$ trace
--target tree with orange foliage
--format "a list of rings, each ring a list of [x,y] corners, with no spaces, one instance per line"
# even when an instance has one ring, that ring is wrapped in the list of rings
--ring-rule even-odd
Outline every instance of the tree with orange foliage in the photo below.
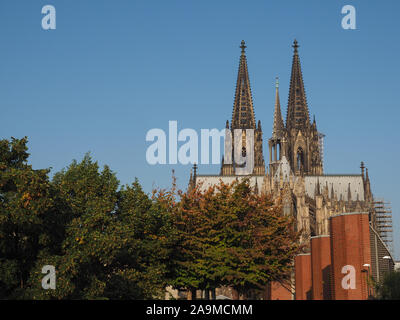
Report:
[[[264,194],[260,195],[255,193],[250,186],[248,180],[236,181],[231,184],[220,183],[205,190],[199,185],[189,189],[186,193],[181,194],[181,200],[176,209],[176,225],[178,232],[178,240],[176,249],[181,253],[174,285],[179,288],[211,290],[221,286],[229,286],[235,289],[241,296],[246,297],[252,291],[259,292],[264,290],[269,281],[285,278],[291,273],[293,257],[299,252],[300,248],[298,241],[299,234],[294,231],[294,220],[282,214],[282,206],[273,202],[270,196]]]

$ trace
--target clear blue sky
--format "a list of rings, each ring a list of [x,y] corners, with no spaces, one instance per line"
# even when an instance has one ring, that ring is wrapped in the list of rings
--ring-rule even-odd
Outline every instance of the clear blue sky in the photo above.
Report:
[[[400,253],[400,223],[399,166],[400,116],[399,101],[400,1],[283,0],[279,1],[164,1],[120,1],[2,0],[0,4],[0,107],[1,113],[0,138],[28,136],[32,163],[35,168],[53,167],[53,173],[68,165],[72,159],[80,160],[88,150],[101,165],[109,164],[122,183],[131,183],[137,176],[147,192],[154,186],[165,187],[170,185],[171,169],[175,168],[180,188],[186,187],[191,166],[151,166],[146,163],[146,132],[152,128],[168,129],[168,120],[178,120],[178,128],[222,128],[231,116],[241,40],[245,39],[256,117],[263,125],[265,159],[268,159],[266,144],[271,132],[274,98],[274,77],[279,76],[282,109],[285,116],[292,54],[291,45],[295,37],[299,42],[303,73],[311,116],[315,114],[319,131],[325,133],[325,173],[359,173],[360,161],[364,161],[369,169],[374,194],[392,202],[395,225],[396,253]],[[57,11],[57,30],[44,32],[41,27],[41,7],[47,4],[53,4]],[[347,4],[355,6],[357,13],[357,30],[342,30],[341,25],[341,7]],[[219,173],[219,166],[200,166],[200,173]]]

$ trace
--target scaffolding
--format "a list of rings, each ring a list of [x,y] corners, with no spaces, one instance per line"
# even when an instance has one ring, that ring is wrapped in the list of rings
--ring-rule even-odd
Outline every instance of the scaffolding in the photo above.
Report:
[[[392,255],[394,254],[393,231],[392,214],[392,210],[390,202],[385,202],[383,198],[374,200],[375,221],[374,222],[376,229],[380,236]]]

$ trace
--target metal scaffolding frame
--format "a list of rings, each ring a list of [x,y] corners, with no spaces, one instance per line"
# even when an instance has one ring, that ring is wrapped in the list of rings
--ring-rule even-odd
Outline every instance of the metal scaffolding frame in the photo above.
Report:
[[[376,229],[380,236],[392,255],[394,254],[393,230],[392,214],[392,210],[390,202],[385,202],[384,198],[374,199],[375,221],[374,222]]]

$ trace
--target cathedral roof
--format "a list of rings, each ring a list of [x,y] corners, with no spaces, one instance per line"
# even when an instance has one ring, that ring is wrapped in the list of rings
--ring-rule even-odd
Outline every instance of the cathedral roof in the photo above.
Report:
[[[359,199],[361,201],[365,201],[364,194],[364,187],[363,180],[361,175],[315,175],[311,176],[305,176],[305,188],[306,194],[312,198],[315,198],[316,188],[319,182],[320,190],[321,195],[324,187],[328,186],[329,190],[329,194],[332,189],[335,195],[337,199],[343,198],[344,202],[348,200],[349,192],[351,195],[351,200]]]

